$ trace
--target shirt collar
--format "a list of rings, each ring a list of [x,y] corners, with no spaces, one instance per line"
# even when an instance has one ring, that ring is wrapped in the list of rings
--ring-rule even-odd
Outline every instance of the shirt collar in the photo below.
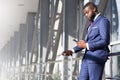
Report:
[[[94,20],[95,21],[100,14],[99,12],[95,17]]]

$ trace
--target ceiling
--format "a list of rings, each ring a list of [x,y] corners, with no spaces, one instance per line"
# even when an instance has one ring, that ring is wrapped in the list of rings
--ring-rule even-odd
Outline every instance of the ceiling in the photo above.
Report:
[[[36,12],[38,7],[38,1],[40,0],[0,0],[0,50],[3,46],[4,48],[4,46],[7,42],[8,41],[10,40],[10,36],[11,38],[14,34],[14,32],[19,30],[19,25],[22,23],[26,23],[26,17],[28,12]]]

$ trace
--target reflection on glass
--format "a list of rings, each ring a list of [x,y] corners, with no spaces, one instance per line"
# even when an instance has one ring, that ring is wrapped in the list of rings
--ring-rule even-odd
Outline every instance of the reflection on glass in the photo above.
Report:
[[[118,7],[116,3],[116,0],[112,0],[112,24],[111,35],[112,33],[111,38],[112,40],[110,41],[117,41],[118,39],[118,29],[119,25],[118,18]]]
[[[112,40],[110,41],[119,41],[120,37],[119,38],[120,34],[120,30],[118,29],[120,29],[119,24],[120,22],[119,21],[120,15],[119,17],[120,14],[118,14],[120,11],[119,7],[120,7],[119,3],[120,5],[120,0],[112,0],[112,23],[111,34],[111,38]],[[119,77],[120,79],[120,56],[114,56],[113,59],[112,67],[113,77]],[[112,48],[112,52],[120,52],[120,44],[116,44],[118,45],[113,45]]]

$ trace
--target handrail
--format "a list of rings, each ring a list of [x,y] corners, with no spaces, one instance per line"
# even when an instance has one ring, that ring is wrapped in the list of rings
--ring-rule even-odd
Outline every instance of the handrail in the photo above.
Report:
[[[107,56],[116,56],[120,55],[120,52],[113,52],[115,53],[111,53]]]
[[[111,79],[120,80],[120,78],[116,77],[107,77],[104,79]]]
[[[120,55],[120,52],[114,52],[112,53],[111,53],[108,55],[109,57],[118,56]],[[105,77],[105,79],[115,80],[114,79],[116,80],[120,80],[120,78],[116,77]]]

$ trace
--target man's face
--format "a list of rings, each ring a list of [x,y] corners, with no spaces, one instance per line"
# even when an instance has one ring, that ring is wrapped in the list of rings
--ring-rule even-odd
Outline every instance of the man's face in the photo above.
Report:
[[[83,11],[85,15],[88,19],[88,20],[93,22],[95,16],[95,12],[93,8],[92,10],[88,5],[87,7],[85,7]]]

